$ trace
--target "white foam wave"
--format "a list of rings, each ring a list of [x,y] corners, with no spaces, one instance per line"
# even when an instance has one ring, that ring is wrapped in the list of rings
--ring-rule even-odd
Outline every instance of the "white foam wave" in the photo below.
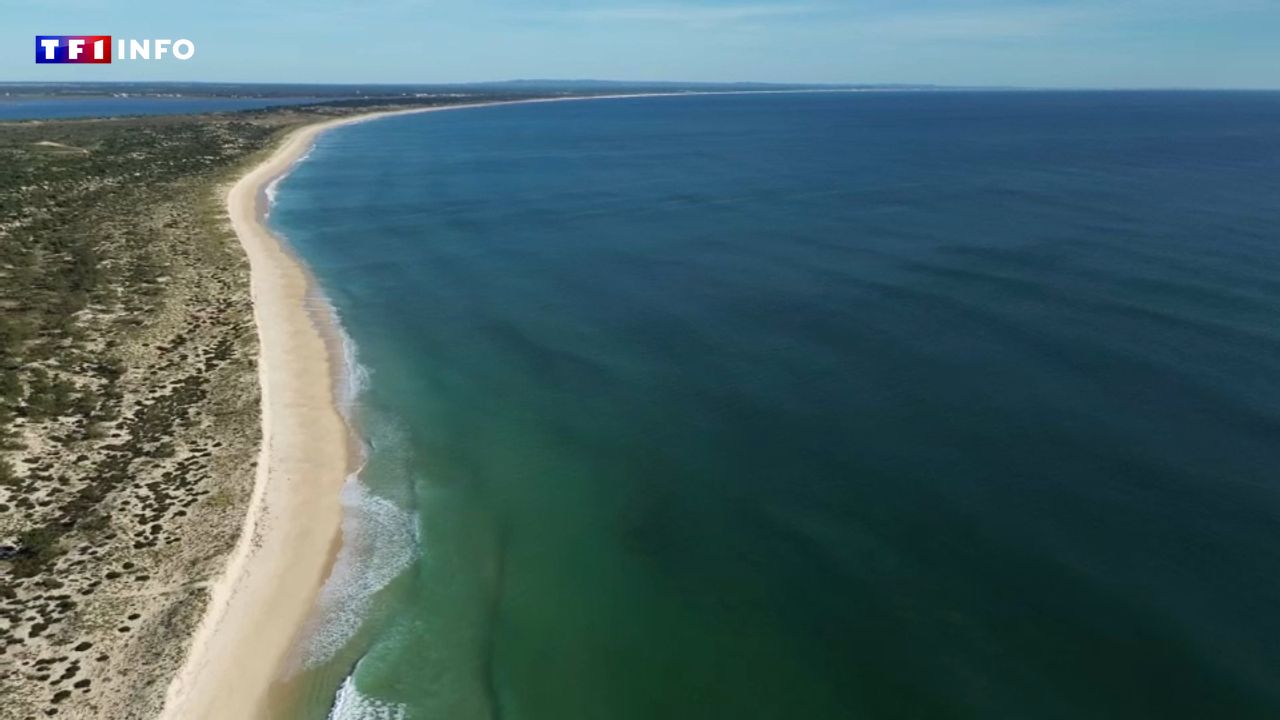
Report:
[[[266,207],[264,212],[264,216],[269,217],[273,206],[276,202],[280,183],[291,174],[296,167],[310,158],[315,146],[311,146],[282,173],[277,177],[270,181],[264,189],[264,193],[266,200]]]
[[[368,462],[369,444],[362,444],[358,470],[347,478],[340,497],[343,510],[342,543],[330,574],[322,588],[303,634],[304,639],[295,652],[294,668],[299,670],[316,666],[330,659],[352,639],[373,606],[373,597],[414,562],[418,555],[419,535],[416,514],[389,499],[376,494],[359,479]],[[317,310],[328,314],[341,346],[344,373],[338,381],[337,400],[344,417],[354,426],[358,400],[369,381],[369,372],[359,361],[356,344],[347,333],[333,304],[324,295],[316,294]],[[379,448],[379,464],[394,472],[403,455],[401,447],[403,440],[392,426],[370,428]]]
[[[320,664],[332,657],[353,638],[372,607],[374,595],[401,574],[416,559],[418,543],[416,516],[390,501],[374,494],[353,474],[344,486],[341,499],[344,510],[343,541],[331,573],[321,591],[307,628],[299,663],[303,669]]]
[[[275,203],[277,197],[279,184],[285,175],[281,175],[268,183],[264,190],[266,201],[265,215],[269,217],[271,210]]]
[[[369,383],[369,371],[359,360],[356,345],[347,333],[336,310],[330,302],[329,307],[342,349],[344,372],[341,385],[338,389],[338,402],[340,409],[348,421],[352,422],[354,409],[360,395]]]
[[[336,388],[336,401],[345,419],[353,426],[355,425],[354,412],[360,395],[368,385],[370,372],[359,360],[357,345],[347,332],[337,309],[329,298],[321,292],[315,291],[310,298],[310,311],[318,315],[323,315],[336,335],[342,357],[342,375],[339,379]]]
[[[360,693],[356,686],[353,675],[347,677],[337,693],[334,704],[328,716],[328,720],[404,720],[407,716],[406,707],[402,704],[384,701]]]

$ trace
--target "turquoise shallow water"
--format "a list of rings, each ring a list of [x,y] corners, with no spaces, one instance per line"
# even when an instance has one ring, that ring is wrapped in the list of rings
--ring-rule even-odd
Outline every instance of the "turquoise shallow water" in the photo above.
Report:
[[[361,485],[350,488],[349,548],[317,617],[299,717],[347,717],[468,718],[1264,718],[1280,716],[1280,94],[1185,93],[933,93],[659,98],[485,108],[388,119],[331,132],[282,185],[271,219],[315,270],[369,372],[354,411],[370,447]]]

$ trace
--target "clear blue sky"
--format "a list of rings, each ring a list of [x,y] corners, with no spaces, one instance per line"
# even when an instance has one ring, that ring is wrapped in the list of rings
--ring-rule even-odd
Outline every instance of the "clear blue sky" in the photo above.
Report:
[[[728,80],[1118,87],[1280,87],[1280,0],[567,0],[51,0],[0,0],[0,80],[170,80],[319,82],[444,82],[526,78],[592,78],[637,80]],[[33,61],[34,34],[108,34],[127,37],[186,37],[197,43],[197,56],[189,61],[115,63],[110,66],[36,66]]]

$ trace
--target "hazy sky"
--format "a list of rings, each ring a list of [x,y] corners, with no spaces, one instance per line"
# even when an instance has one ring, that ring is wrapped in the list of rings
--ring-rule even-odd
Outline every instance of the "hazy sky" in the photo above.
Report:
[[[342,82],[441,82],[523,78],[599,78],[637,80],[729,80],[1119,87],[1280,87],[1280,0],[744,0],[124,0],[0,0],[0,80],[172,80]],[[36,66],[33,59],[35,34],[107,34],[126,37],[186,37],[196,42],[197,56],[188,62],[118,62],[109,66]]]

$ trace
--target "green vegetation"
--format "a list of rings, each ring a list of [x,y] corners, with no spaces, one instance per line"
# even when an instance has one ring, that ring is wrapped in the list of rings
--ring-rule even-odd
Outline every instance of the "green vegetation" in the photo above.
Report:
[[[129,657],[160,658],[196,622],[205,597],[199,579],[213,576],[238,538],[258,441],[255,341],[246,259],[225,218],[224,185],[269,149],[285,130],[315,120],[374,109],[367,103],[338,107],[317,106],[219,115],[0,123],[0,664],[23,670],[0,675],[0,694],[15,717],[55,715],[61,702],[98,702],[86,694],[114,683],[128,695],[138,717],[155,715],[171,666],[159,662],[140,669]],[[90,667],[65,650],[87,642],[101,653]]]
[[[15,450],[14,423],[62,419],[74,427],[86,428],[118,411],[118,393],[113,390],[124,366],[121,358],[102,352],[101,324],[84,315],[118,315],[123,331],[161,297],[165,253],[153,253],[153,245],[168,239],[157,233],[149,211],[181,180],[226,168],[268,144],[277,127],[274,123],[239,119],[165,118],[124,120],[9,124],[0,131],[0,315],[0,442]]]
[[[14,575],[18,577],[29,577],[36,574],[56,553],[56,545],[60,535],[46,527],[36,527],[23,532],[18,536],[17,553],[12,559]]]

